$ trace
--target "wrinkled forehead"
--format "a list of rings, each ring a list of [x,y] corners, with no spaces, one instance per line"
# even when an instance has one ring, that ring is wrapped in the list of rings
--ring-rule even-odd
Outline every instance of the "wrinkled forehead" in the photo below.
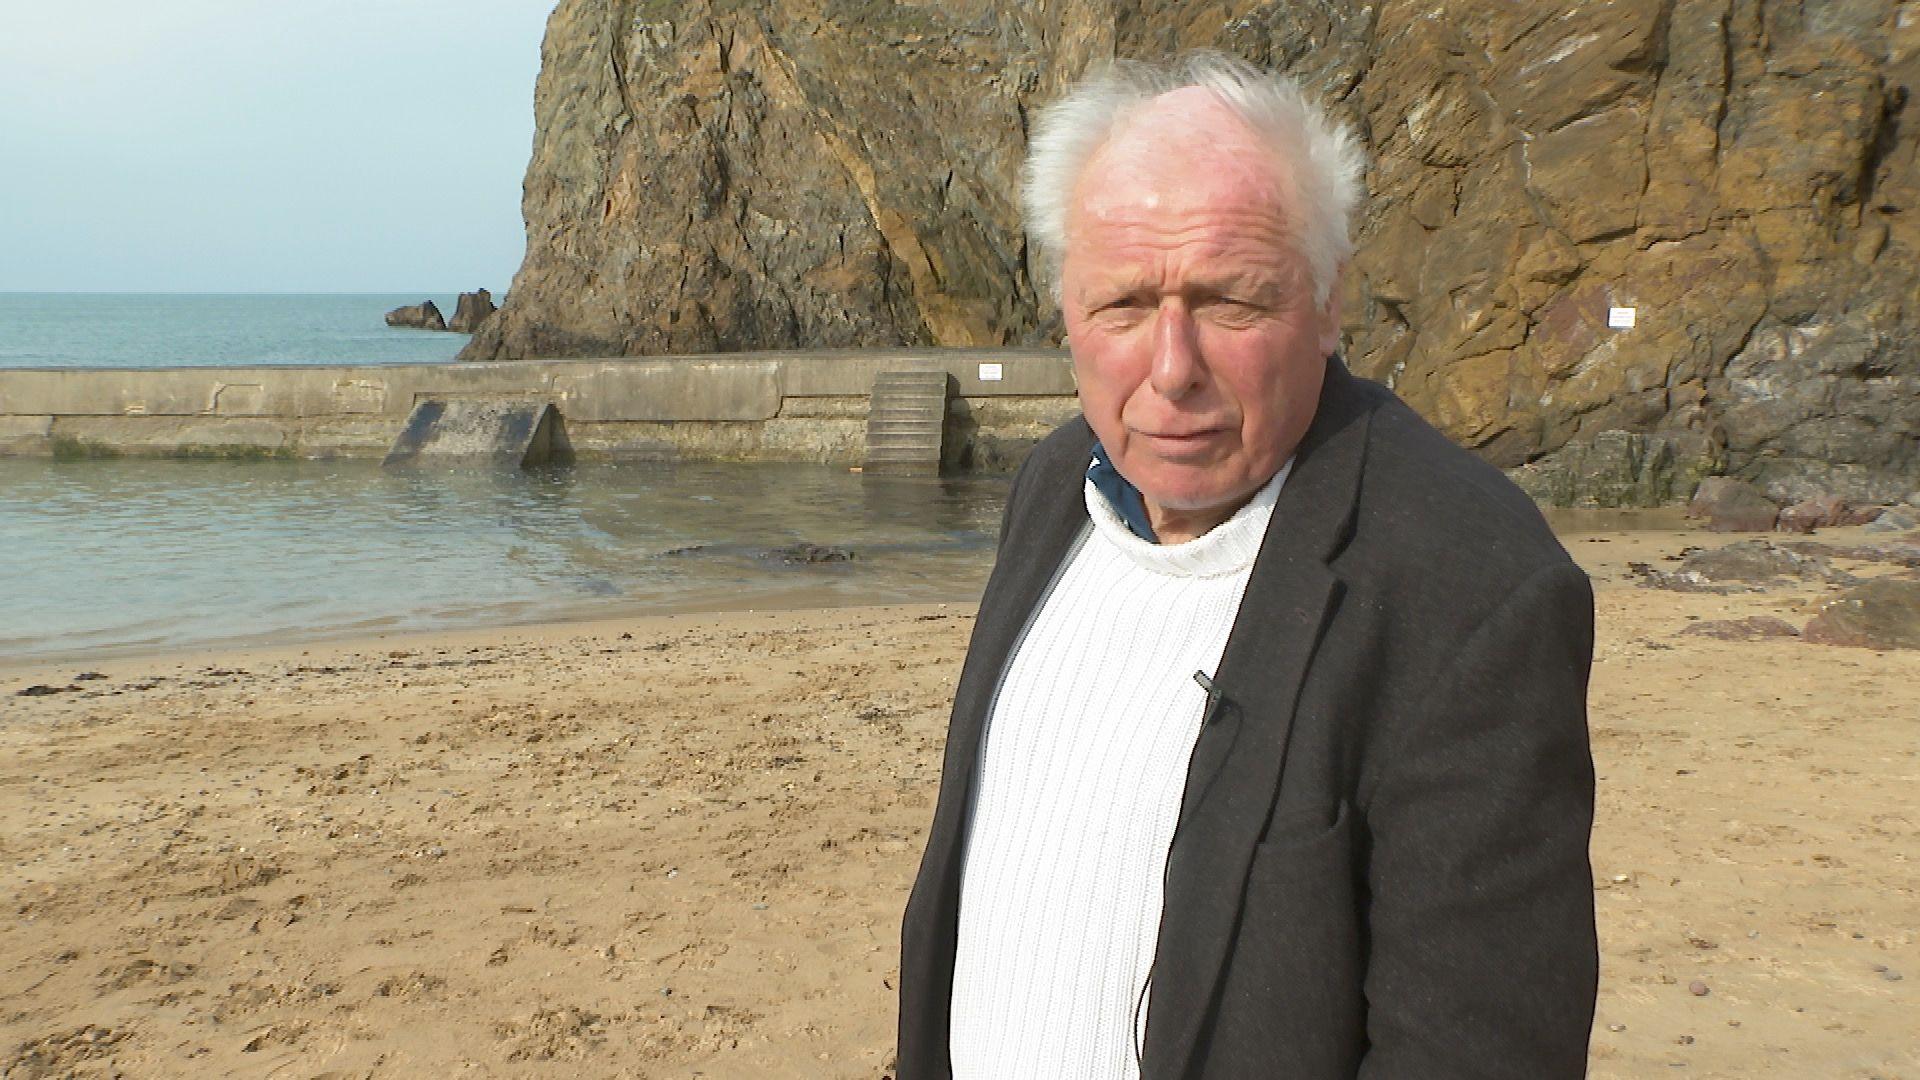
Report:
[[[1089,158],[1076,180],[1070,208],[1070,231],[1075,219],[1088,224],[1153,211],[1177,213],[1217,209],[1255,211],[1284,215],[1289,188],[1286,171],[1271,147],[1207,89],[1189,86],[1155,98],[1122,120],[1113,135]]]

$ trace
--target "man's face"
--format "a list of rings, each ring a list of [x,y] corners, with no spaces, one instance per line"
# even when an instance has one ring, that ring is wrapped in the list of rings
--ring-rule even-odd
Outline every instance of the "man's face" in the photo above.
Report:
[[[1061,296],[1083,411],[1119,471],[1141,491],[1161,542],[1188,540],[1226,519],[1285,464],[1313,417],[1328,355],[1338,346],[1338,319],[1333,303],[1317,308],[1308,267],[1287,241],[1286,173],[1243,125],[1206,92],[1195,89],[1166,94],[1092,157],[1080,175],[1069,214]]]

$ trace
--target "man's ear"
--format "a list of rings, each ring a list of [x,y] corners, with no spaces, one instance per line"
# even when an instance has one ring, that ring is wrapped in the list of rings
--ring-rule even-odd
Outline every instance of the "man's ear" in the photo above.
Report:
[[[1343,263],[1337,269],[1325,304],[1319,313],[1321,334],[1319,343],[1321,355],[1333,356],[1339,348],[1341,332],[1341,295],[1347,266]]]

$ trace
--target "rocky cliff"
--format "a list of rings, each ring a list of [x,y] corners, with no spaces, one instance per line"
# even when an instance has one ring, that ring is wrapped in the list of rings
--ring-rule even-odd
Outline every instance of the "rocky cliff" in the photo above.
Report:
[[[1297,74],[1364,133],[1375,158],[1359,254],[1345,287],[1349,361],[1362,373],[1387,381],[1451,435],[1504,467],[1528,463],[1540,484],[1566,486],[1600,455],[1644,494],[1653,472],[1734,471],[1791,500],[1820,487],[1863,499],[1897,497],[1920,478],[1920,146],[1907,96],[1920,74],[1920,3],[1885,0],[1592,0],[1563,4],[1475,0],[1289,0],[1273,3],[1111,0],[795,0],[778,6],[727,0],[562,0],[549,23],[536,99],[538,134],[523,196],[529,247],[504,309],[477,334],[465,357],[688,352],[795,346],[1032,344],[1058,338],[1058,316],[1030,272],[1014,194],[1027,114],[1097,59],[1212,45]],[[1614,307],[1636,308],[1632,329],[1609,328]]]

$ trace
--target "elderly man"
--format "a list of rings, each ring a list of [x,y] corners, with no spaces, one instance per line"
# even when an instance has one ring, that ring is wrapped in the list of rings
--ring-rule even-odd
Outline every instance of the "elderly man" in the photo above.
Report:
[[[1039,445],[1017,477],[954,707],[938,806],[903,928],[899,1078],[1566,1077],[1583,1075],[1597,967],[1588,846],[1594,788],[1583,705],[1593,642],[1590,587],[1526,498],[1497,472],[1449,443],[1382,387],[1350,375],[1337,359],[1338,290],[1362,163],[1350,136],[1309,105],[1292,83],[1215,55],[1166,70],[1124,65],[1086,81],[1040,118],[1025,190],[1031,231],[1055,272],[1084,414]]]

